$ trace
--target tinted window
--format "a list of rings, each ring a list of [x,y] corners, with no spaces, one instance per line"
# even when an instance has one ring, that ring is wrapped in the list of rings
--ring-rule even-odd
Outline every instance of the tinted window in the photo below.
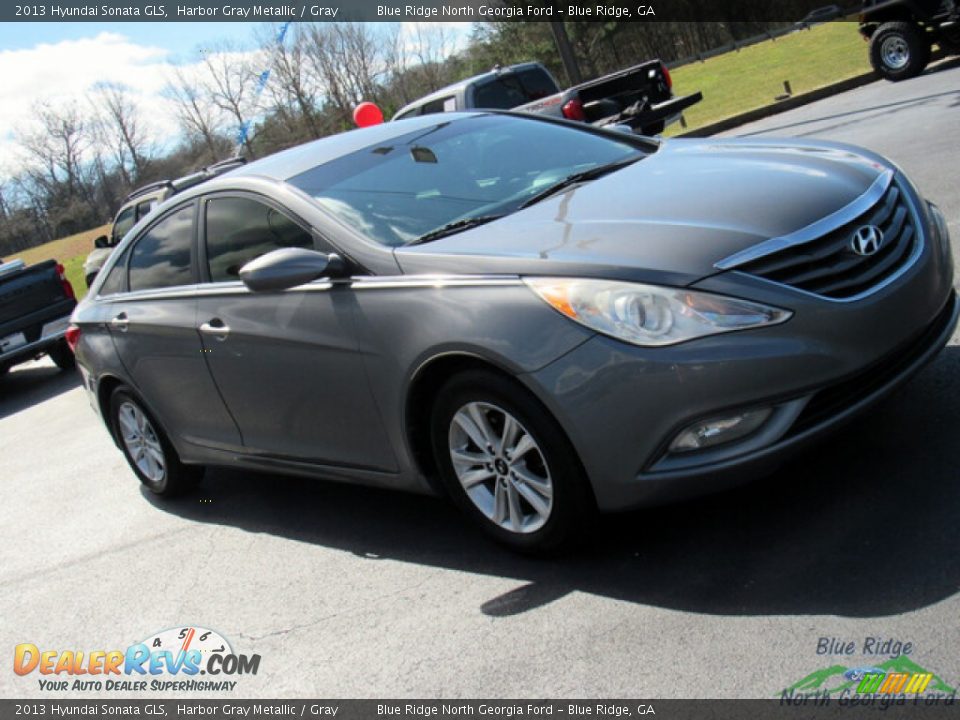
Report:
[[[607,163],[645,155],[635,142],[600,135],[568,125],[504,115],[484,115],[442,122],[344,156],[291,178],[289,182],[313,196],[324,209],[371,239],[389,246],[402,245],[450,222],[475,216],[512,212],[533,195],[573,173]]]
[[[429,102],[423,105],[420,114],[425,115],[451,111],[455,110],[455,99],[451,96],[437,99]]]
[[[134,245],[129,265],[129,286],[131,291],[178,286],[192,283],[191,250],[193,235],[194,206],[188,205],[163,219],[141,235]]]
[[[128,231],[132,228],[135,223],[134,207],[132,206],[120,212],[115,220],[112,232],[112,238],[114,243],[119,242]]]
[[[505,72],[495,79],[477,87],[475,91],[475,103],[476,108],[508,109],[557,93],[558,89],[555,83],[545,71],[538,67],[516,72]]]
[[[124,251],[110,271],[99,291],[99,295],[109,295],[119,293],[125,291],[126,267],[127,257],[129,253]]]
[[[283,214],[269,206],[248,198],[213,198],[206,203],[206,237],[208,264],[211,278],[214,282],[236,280],[241,267],[248,262],[268,252],[281,248],[291,247],[314,248],[311,234]]]

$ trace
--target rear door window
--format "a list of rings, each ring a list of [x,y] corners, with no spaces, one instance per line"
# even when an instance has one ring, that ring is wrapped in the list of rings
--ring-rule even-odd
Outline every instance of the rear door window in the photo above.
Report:
[[[126,288],[126,270],[127,258],[129,254],[128,250],[125,250],[118,259],[110,271],[100,288],[99,295],[104,296],[124,292]]]
[[[248,197],[215,197],[205,201],[205,225],[207,259],[210,277],[213,282],[235,281],[239,279],[239,270],[248,262],[264,254],[280,248],[296,247],[314,249],[312,234],[286,215],[271,206]]]
[[[192,257],[195,206],[191,203],[169,214],[142,233],[134,243],[129,265],[129,291],[163,288],[192,284],[194,280]]]

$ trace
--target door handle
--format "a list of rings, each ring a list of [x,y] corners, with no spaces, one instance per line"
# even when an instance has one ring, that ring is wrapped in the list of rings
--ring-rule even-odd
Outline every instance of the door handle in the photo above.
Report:
[[[122,332],[127,332],[129,321],[126,313],[122,312],[111,320],[110,323],[112,327]]]
[[[211,335],[222,341],[226,340],[230,332],[230,327],[223,323],[223,321],[218,318],[214,318],[200,325],[200,332],[207,335]]]

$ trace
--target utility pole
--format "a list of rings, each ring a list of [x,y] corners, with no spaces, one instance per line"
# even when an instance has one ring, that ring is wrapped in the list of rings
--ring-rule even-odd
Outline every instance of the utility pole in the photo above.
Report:
[[[582,77],[563,21],[551,21],[550,24],[556,45],[571,85],[579,85],[582,81]]]

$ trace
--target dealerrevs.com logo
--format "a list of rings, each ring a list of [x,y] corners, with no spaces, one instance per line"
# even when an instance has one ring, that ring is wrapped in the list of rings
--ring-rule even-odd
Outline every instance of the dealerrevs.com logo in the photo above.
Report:
[[[217,632],[205,628],[188,626],[163,630],[122,650],[72,650],[42,649],[31,643],[20,643],[15,648],[13,670],[19,676],[38,675],[39,689],[43,691],[233,691],[239,681],[231,678],[243,675],[257,675],[261,658],[259,654],[247,655],[235,653],[229,641]]]

